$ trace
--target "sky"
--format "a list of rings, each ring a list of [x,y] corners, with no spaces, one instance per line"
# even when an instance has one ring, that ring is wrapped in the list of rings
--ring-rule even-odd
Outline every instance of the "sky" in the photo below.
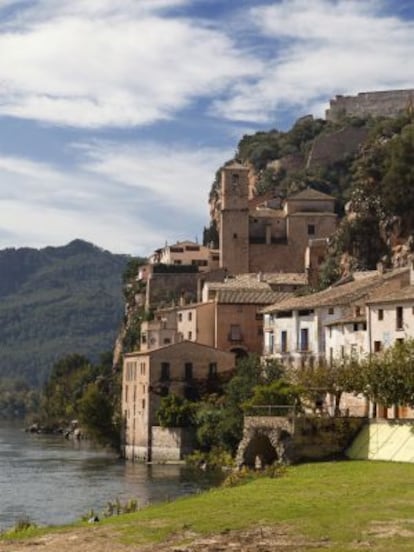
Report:
[[[361,91],[414,88],[414,0],[69,0],[0,0],[0,248],[60,246],[80,237],[112,252],[148,256],[155,248],[184,239],[201,240],[203,227],[209,223],[208,195],[216,170],[234,156],[242,135],[275,128],[286,130],[302,115],[322,116],[335,94],[354,94]]]

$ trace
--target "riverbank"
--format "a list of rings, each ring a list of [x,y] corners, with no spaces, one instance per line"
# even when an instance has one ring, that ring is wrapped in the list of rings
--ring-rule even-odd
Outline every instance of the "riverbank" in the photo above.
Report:
[[[335,552],[367,551],[386,552],[408,552],[414,549],[414,465],[378,462],[346,461],[308,464],[289,468],[283,477],[274,479],[262,478],[238,487],[216,489],[172,502],[151,506],[133,514],[110,518],[91,526],[74,526],[68,529],[37,531],[24,540],[0,540],[0,552],[44,551],[75,552],[103,551],[118,552],[143,550],[149,552],[169,550],[183,551],[220,550],[266,551],[270,550],[291,551],[325,550]]]

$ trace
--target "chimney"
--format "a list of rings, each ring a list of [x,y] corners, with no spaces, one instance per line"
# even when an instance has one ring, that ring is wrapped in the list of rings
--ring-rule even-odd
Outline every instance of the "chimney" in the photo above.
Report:
[[[378,262],[376,266],[377,272],[379,275],[383,275],[384,273],[384,266],[383,262]]]
[[[264,280],[263,274],[262,272],[258,272],[257,275],[257,281],[259,282],[263,282]]]

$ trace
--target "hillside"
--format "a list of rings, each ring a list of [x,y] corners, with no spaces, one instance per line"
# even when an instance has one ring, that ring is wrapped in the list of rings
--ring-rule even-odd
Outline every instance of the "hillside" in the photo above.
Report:
[[[83,354],[93,360],[103,352],[112,349],[123,316],[122,275],[129,258],[124,255],[116,255],[81,240],[76,240],[63,247],[49,247],[39,250],[27,248],[16,249],[12,248],[0,251],[0,377],[21,377],[33,385],[38,385],[44,382],[54,362],[63,355],[74,352]]]

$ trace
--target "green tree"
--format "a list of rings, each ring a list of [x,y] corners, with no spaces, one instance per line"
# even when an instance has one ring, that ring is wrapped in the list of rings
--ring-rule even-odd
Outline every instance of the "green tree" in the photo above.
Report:
[[[301,388],[281,379],[280,380],[274,381],[266,385],[261,384],[254,387],[252,397],[242,405],[246,413],[252,410],[257,406],[270,406],[285,407],[299,406],[301,390]],[[286,415],[292,410],[289,408],[280,408],[272,412],[277,415]]]
[[[414,407],[414,340],[410,339],[401,343],[397,343],[380,354],[375,355],[365,361],[361,366],[360,376],[356,383],[357,391],[363,392],[368,398],[385,406],[400,405]]]
[[[120,445],[120,428],[115,415],[113,402],[108,394],[101,390],[96,383],[90,383],[83,394],[77,405],[78,417],[82,427],[84,427],[93,440],[101,444],[109,444],[114,448],[118,449]]]
[[[194,424],[194,403],[188,400],[174,394],[170,394],[161,399],[159,408],[157,413],[158,421],[162,427],[188,427]]]

